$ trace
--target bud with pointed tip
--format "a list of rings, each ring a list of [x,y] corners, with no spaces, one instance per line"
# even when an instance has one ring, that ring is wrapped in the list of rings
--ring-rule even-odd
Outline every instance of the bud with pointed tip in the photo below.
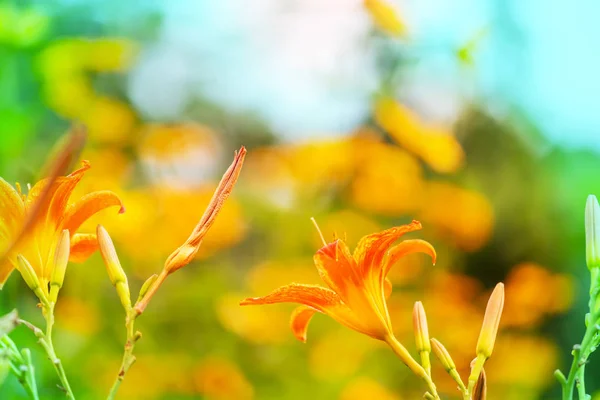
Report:
[[[113,242],[105,228],[98,224],[97,231],[97,235],[100,252],[106,266],[110,281],[116,289],[121,302],[126,311],[131,308],[131,300],[127,277],[119,261]]]
[[[187,265],[194,259],[200,247],[205,236],[216,219],[219,213],[232,191],[239,176],[247,150],[242,146],[239,151],[235,152],[234,160],[223,176],[217,187],[209,204],[200,220],[186,241],[169,256],[166,261],[164,266],[164,270],[168,275]]]
[[[504,283],[498,283],[489,298],[482,326],[478,340],[476,350],[476,355],[483,355],[486,359],[491,356],[494,346],[504,305]]]
[[[586,245],[586,261],[589,269],[600,267],[600,207],[597,198],[593,195],[589,195],[587,199],[585,211],[585,223]]]
[[[413,325],[415,336],[416,343],[416,347],[418,352],[431,352],[431,346],[429,338],[427,321],[425,311],[423,306],[421,302],[417,301],[414,306],[413,313]]]
[[[50,282],[50,289],[49,300],[54,303],[57,301],[58,292],[62,287],[70,254],[70,234],[68,230],[63,230],[59,239],[55,253],[54,262],[54,266]]]
[[[145,295],[148,291],[151,285],[157,280],[158,276],[157,274],[153,274],[144,282],[140,290],[136,303],[140,301]]]
[[[432,350],[436,356],[448,373],[455,381],[458,384],[462,391],[466,389],[464,384],[457,371],[456,366],[452,358],[446,348],[439,341],[432,337],[431,342]]]
[[[428,328],[426,316],[424,308],[421,302],[416,301],[413,310],[413,325],[417,352],[419,353],[421,360],[421,364],[428,374],[431,374],[431,368],[429,356],[431,350],[431,346],[429,338]]]
[[[37,291],[40,287],[40,283],[35,271],[33,267],[25,257],[20,254],[16,256],[19,268],[19,271],[25,282],[32,291]]]

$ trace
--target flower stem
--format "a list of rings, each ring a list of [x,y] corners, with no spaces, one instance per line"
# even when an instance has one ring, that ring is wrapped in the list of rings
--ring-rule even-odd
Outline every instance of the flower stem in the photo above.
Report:
[[[584,336],[580,345],[574,346],[572,353],[573,359],[569,373],[566,379],[562,378],[560,381],[562,388],[562,400],[571,400],[576,386],[579,400],[586,400],[587,396],[585,388],[585,382],[584,378],[585,372],[585,365],[589,356],[595,349],[599,332],[600,309],[599,311],[597,301],[600,291],[599,281],[600,283],[599,268],[592,268],[589,306],[590,312],[586,317],[586,330]]]
[[[387,344],[391,347],[394,352],[417,376],[424,380],[428,387],[430,393],[434,399],[440,399],[435,385],[431,378],[425,369],[412,357],[408,351],[394,336],[390,334],[384,339]]]
[[[61,361],[57,356],[53,344],[51,335],[54,322],[54,309],[53,304],[45,303],[43,306],[43,313],[46,320],[46,334],[41,329],[25,320],[20,319],[18,322],[24,325],[34,332],[40,344],[44,349],[55,370],[68,399],[76,400],[69,383],[63,366]]]
[[[126,323],[127,339],[125,344],[123,357],[119,372],[110,390],[107,400],[114,400],[122,382],[126,374],[136,360],[136,357],[132,354],[136,343],[141,337],[141,332],[136,332],[134,328],[135,320],[137,316],[132,308],[128,310],[126,318]]]
[[[34,369],[29,349],[24,349],[20,351],[8,335],[0,336],[0,349],[4,350],[8,355],[10,368],[12,372],[17,378],[31,399],[38,400],[37,385],[36,383]]]

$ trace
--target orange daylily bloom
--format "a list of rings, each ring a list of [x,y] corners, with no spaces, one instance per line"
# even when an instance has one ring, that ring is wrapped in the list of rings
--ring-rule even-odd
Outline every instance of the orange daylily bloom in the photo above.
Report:
[[[0,177],[0,239],[7,249],[15,243],[28,219],[33,216],[33,220],[23,235],[0,263],[0,289],[15,268],[19,268],[16,256],[21,255],[30,263],[41,285],[43,291],[47,294],[54,267],[55,251],[63,230],[70,231],[70,261],[83,262],[99,247],[95,234],[80,234],[76,232],[84,222],[97,212],[111,206],[119,206],[121,214],[125,209],[119,197],[111,191],[99,191],[87,194],[74,203],[68,204],[71,194],[90,166],[87,161],[82,161],[82,167],[67,176],[60,176],[53,180],[48,178],[41,180],[32,187],[27,195],[23,194],[19,185],[14,188]]]
[[[392,326],[386,300],[391,292],[391,284],[386,278],[390,269],[398,259],[408,254],[418,252],[430,255],[435,263],[436,254],[432,245],[425,241],[417,239],[406,240],[396,245],[392,244],[406,233],[421,229],[421,224],[416,220],[409,224],[389,229],[363,237],[352,255],[346,244],[340,238],[323,246],[314,256],[314,261],[321,277],[329,288],[318,286],[293,283],[279,288],[267,296],[242,300],[241,305],[258,305],[289,302],[303,304],[292,313],[291,326],[296,337],[302,341],[306,341],[306,330],[313,315],[317,312],[326,314],[347,327],[377,339],[386,341],[393,336]]]

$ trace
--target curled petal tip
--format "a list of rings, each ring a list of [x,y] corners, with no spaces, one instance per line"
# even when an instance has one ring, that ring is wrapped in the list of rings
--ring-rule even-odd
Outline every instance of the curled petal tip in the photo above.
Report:
[[[239,305],[242,306],[255,304],[257,298],[247,298],[241,301],[240,301]]]

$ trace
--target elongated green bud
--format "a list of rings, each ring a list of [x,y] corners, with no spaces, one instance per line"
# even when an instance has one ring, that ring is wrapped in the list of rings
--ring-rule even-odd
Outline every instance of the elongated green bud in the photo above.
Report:
[[[431,373],[431,367],[429,354],[431,353],[431,346],[429,338],[427,319],[424,308],[421,302],[417,301],[414,306],[413,311],[413,326],[417,350],[420,356],[421,364],[430,376]]]
[[[447,349],[439,341],[432,337],[431,341],[431,345],[433,352],[441,363],[448,373],[455,381],[458,384],[463,392],[466,388],[457,370],[454,362]]]
[[[589,195],[587,199],[585,211],[585,223],[586,245],[586,261],[589,269],[600,267],[600,207],[597,198],[593,195]]]
[[[140,301],[145,295],[154,282],[157,280],[158,276],[157,274],[153,274],[145,281],[140,290],[138,298],[136,302],[136,303]]]
[[[105,228],[98,224],[97,231],[97,236],[100,252],[106,266],[110,281],[116,289],[121,302],[127,312],[131,307],[131,300],[127,277],[119,261],[113,242]]]
[[[21,275],[25,282],[31,290],[35,292],[36,290],[40,289],[40,283],[38,278],[34,269],[25,257],[20,254],[17,256],[17,260],[19,268],[18,268]]]
[[[486,359],[491,356],[494,346],[504,305],[504,283],[498,283],[495,288],[490,297],[487,305],[483,323],[478,340],[476,350],[477,355],[483,355]]]
[[[431,346],[429,338],[428,328],[426,316],[424,308],[421,302],[417,301],[414,306],[413,313],[413,325],[415,336],[416,344],[416,348],[418,352],[431,352]]]
[[[62,288],[70,254],[70,234],[68,230],[63,230],[59,239],[55,253],[54,262],[54,267],[52,273],[50,284],[50,289],[49,300],[54,303],[57,301],[58,292]]]

